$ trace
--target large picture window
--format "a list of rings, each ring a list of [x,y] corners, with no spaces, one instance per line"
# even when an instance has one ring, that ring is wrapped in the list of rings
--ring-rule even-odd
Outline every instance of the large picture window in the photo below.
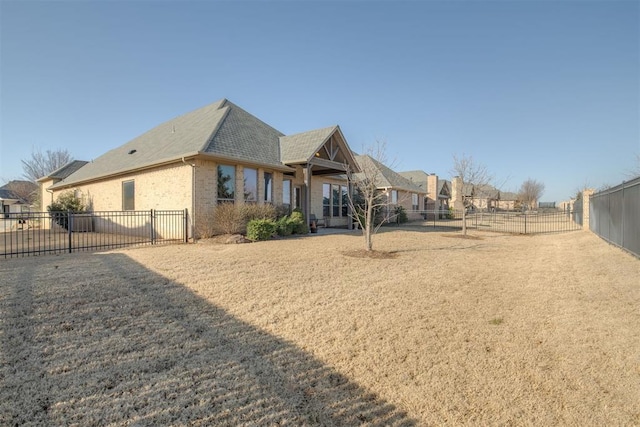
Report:
[[[340,216],[340,186],[338,185],[333,184],[332,187],[332,217],[336,217]]]
[[[135,183],[132,179],[131,181],[126,181],[122,182],[122,209],[125,211],[131,210],[135,210]]]
[[[256,169],[248,168],[244,168],[244,200],[248,202],[257,202],[257,190],[258,174]]]
[[[331,198],[330,200],[331,194],[331,185],[329,184],[323,184],[323,217],[328,217],[330,216],[331,208]]]
[[[287,180],[283,180],[283,189],[282,200],[283,206],[287,208],[288,209],[290,209],[291,205],[291,180],[285,179]]]
[[[348,187],[336,184],[323,184],[323,216],[328,217],[346,217],[348,213]]]
[[[233,202],[235,198],[235,167],[228,165],[218,165],[218,169],[217,173],[218,177],[217,190],[217,197],[219,202]]]
[[[272,194],[273,178],[271,173],[264,172],[264,202],[271,203],[272,201]]]
[[[348,215],[348,188],[345,186],[341,186],[341,204],[342,216],[345,217]]]

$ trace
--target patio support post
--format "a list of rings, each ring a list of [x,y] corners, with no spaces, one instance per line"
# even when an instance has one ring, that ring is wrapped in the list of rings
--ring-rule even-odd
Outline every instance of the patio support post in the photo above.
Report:
[[[311,203],[310,199],[311,197],[311,170],[312,166],[311,164],[307,164],[304,170],[305,197],[303,211],[306,222],[307,221],[308,223],[310,215]]]
[[[354,223],[353,212],[351,203],[349,203],[348,206],[347,210],[348,220],[348,230],[353,230]],[[353,184],[350,178],[350,174],[348,173],[347,172],[348,191],[347,189],[349,196],[349,200],[353,200],[353,190],[354,192]]]

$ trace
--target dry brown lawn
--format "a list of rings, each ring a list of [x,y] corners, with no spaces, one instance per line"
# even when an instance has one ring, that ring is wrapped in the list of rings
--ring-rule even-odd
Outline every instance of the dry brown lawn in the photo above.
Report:
[[[362,247],[362,238],[354,234],[314,236],[240,245],[220,245],[213,242],[0,261],[0,425],[394,425],[640,425],[640,261],[585,231],[550,235],[518,236],[472,232],[476,239],[447,238],[454,233],[409,229],[387,230],[375,237],[374,247],[393,256],[373,257],[351,256]]]

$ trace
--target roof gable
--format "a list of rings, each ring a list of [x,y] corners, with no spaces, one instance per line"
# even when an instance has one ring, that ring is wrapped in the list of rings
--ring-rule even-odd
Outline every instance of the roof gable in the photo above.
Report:
[[[372,168],[377,171],[376,176],[376,186],[379,188],[391,188],[420,193],[425,193],[425,191],[417,185],[368,155],[358,155],[356,158],[361,170],[366,170]]]
[[[354,156],[343,135],[339,126],[335,125],[330,127],[324,128],[287,136],[280,137],[280,149],[282,162],[289,165],[296,164],[310,164],[336,165],[347,166],[353,170],[357,170],[357,163]]]
[[[280,139],[280,144],[281,158],[284,163],[307,163],[319,151],[322,146],[331,136],[337,128],[336,126],[329,127],[300,133],[288,136],[282,136]]]

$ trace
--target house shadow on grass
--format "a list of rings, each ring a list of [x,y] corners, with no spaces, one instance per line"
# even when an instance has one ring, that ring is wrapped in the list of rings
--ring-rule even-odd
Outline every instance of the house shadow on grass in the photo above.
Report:
[[[417,424],[403,412],[358,385],[293,344],[242,321],[179,284],[151,271],[122,254],[78,254],[38,259],[33,265],[22,263],[10,272],[13,285],[1,285],[8,290],[7,297],[0,301],[0,312],[3,316],[0,357],[4,365],[0,371],[0,424],[5,425],[234,425],[327,425],[411,426]]]

